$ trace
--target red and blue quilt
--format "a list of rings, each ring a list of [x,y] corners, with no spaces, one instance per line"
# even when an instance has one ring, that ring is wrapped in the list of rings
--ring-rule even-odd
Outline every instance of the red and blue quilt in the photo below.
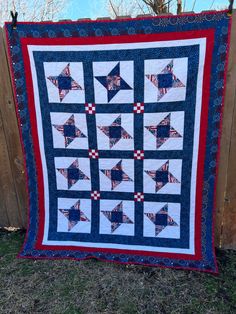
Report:
[[[18,118],[28,182],[29,222],[26,240],[19,256],[23,258],[68,258],[81,260],[91,258],[120,263],[191,269],[217,273],[214,249],[213,217],[219,143],[229,43],[230,17],[225,11],[169,16],[115,20],[45,23],[18,22],[15,30],[10,23],[6,23],[6,30]]]

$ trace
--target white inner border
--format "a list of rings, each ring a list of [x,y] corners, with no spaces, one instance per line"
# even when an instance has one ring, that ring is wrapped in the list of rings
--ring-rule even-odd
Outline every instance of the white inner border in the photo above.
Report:
[[[33,88],[34,92],[36,116],[41,158],[43,170],[45,217],[44,233],[42,245],[68,246],[76,246],[96,248],[102,248],[121,249],[145,251],[187,254],[193,255],[195,252],[194,238],[195,232],[195,209],[196,187],[196,181],[199,143],[200,121],[202,105],[202,99],[203,77],[205,63],[206,45],[206,37],[201,38],[181,40],[133,43],[111,44],[87,45],[70,45],[72,46],[62,45],[49,46],[43,45],[27,45],[30,60],[30,64],[33,82]],[[190,244],[188,249],[173,248],[165,247],[158,247],[138,245],[129,245],[109,243],[75,242],[76,241],[52,241],[48,240],[49,222],[49,200],[48,177],[44,147],[44,140],[42,124],[42,117],[41,112],[37,78],[33,53],[35,51],[84,51],[107,50],[141,49],[149,48],[170,47],[196,45],[198,44],[200,48],[198,76],[197,81],[196,108],[195,112],[194,134],[193,153],[191,179],[190,208],[190,222],[189,229],[190,235],[189,242]]]

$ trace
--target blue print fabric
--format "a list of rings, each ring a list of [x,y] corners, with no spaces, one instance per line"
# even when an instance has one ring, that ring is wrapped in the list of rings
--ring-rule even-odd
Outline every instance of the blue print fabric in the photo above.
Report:
[[[43,23],[18,23],[17,29],[12,29],[11,23],[5,24],[18,114],[28,177],[29,220],[28,235],[19,257],[36,258],[65,258],[82,259],[93,258],[119,263],[192,269],[217,273],[214,250],[213,214],[219,137],[223,102],[230,19],[225,12],[202,13],[202,14],[103,21]]]

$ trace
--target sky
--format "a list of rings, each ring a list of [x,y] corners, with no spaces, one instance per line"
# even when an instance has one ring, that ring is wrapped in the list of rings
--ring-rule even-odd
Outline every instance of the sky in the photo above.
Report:
[[[64,12],[61,18],[75,20],[79,18],[89,18],[94,19],[100,17],[109,16],[106,5],[107,0],[67,0],[67,8]],[[200,12],[204,10],[214,9],[223,9],[228,6],[229,2],[228,0],[196,0],[194,11],[196,12]],[[193,5],[195,0],[183,0],[183,5],[185,1],[185,11],[192,11]],[[174,4],[177,0],[173,0]],[[133,0],[129,0],[130,2]],[[213,6],[211,6],[213,2]]]

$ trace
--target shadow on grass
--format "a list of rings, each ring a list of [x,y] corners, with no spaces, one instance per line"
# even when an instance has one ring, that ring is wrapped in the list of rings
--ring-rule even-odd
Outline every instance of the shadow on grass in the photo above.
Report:
[[[231,314],[236,313],[236,251],[229,251],[217,250],[217,256],[219,267],[219,276],[196,272],[136,266],[125,266],[99,262],[92,260],[79,262],[64,260],[56,261],[40,260],[18,260],[16,256],[23,242],[24,235],[23,231],[12,232],[0,231],[0,313],[42,313],[89,314],[102,313],[110,314],[117,313],[126,314],[145,313],[149,314],[158,313],[208,313]]]

